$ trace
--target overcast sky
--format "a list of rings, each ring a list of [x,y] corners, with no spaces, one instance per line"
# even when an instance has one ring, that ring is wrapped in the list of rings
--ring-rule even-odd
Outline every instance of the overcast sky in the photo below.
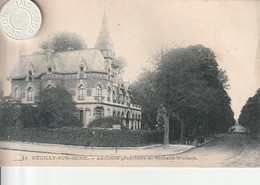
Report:
[[[201,44],[214,50],[217,55],[217,60],[221,68],[225,69],[230,79],[231,88],[228,92],[232,99],[232,107],[235,112],[235,117],[237,118],[243,105],[244,105],[249,96],[253,96],[257,88],[256,83],[256,78],[254,74],[254,68],[259,37],[259,19],[257,14],[260,7],[260,1],[213,1],[201,0],[195,1],[149,0],[144,0],[140,1],[134,0],[89,1],[85,0],[44,0],[46,1],[35,0],[42,12],[43,16],[43,23],[39,33],[32,39],[24,41],[14,41],[8,38],[2,33],[0,33],[0,63],[1,71],[0,78],[6,79],[14,65],[18,61],[20,50],[22,54],[29,54],[39,50],[38,46],[49,34],[64,31],[73,32],[81,35],[85,40],[89,48],[94,47],[101,25],[104,8],[106,9],[109,27],[117,56],[121,56],[125,57],[128,63],[123,79],[133,82],[138,76],[142,68],[150,65],[147,61],[157,49],[164,45],[177,45],[183,47],[190,45]],[[10,85],[5,80],[5,94],[10,94]],[[0,7],[4,4],[5,0],[0,0]]]

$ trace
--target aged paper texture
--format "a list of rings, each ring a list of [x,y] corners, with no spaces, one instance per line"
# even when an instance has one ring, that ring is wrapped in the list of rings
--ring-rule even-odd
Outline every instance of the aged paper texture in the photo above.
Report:
[[[34,0],[42,13],[42,24],[38,33],[31,39],[20,41],[10,39],[0,32],[0,52],[1,106],[0,151],[0,166],[51,166],[162,167],[260,167],[260,140],[258,132],[260,109],[254,108],[256,131],[249,126],[238,121],[242,109],[250,97],[258,97],[257,90],[260,85],[260,50],[259,1],[221,1],[199,0],[192,1],[148,0],[141,1],[121,0],[92,0]],[[211,77],[205,77],[204,81],[195,81],[202,78],[188,72],[196,68],[196,64],[185,69],[186,63],[180,68],[174,68],[175,63],[164,69],[161,61],[167,61],[166,56],[178,57],[182,51],[188,51],[182,58],[189,57],[191,52],[201,52],[185,62],[191,63],[201,57],[205,62],[211,59],[218,64],[211,66],[218,71],[217,81],[223,84],[223,91],[212,90],[203,83]],[[22,15],[16,17],[17,25],[26,18]],[[198,83],[192,91],[191,85],[184,86],[187,81],[191,84]],[[228,97],[225,102],[219,92],[224,92]],[[16,0],[20,7],[26,6],[22,0]],[[177,85],[169,86],[180,79],[184,80]],[[0,0],[1,8],[7,0]],[[211,70],[208,75],[212,77],[215,73]],[[153,92],[159,96],[153,97]],[[179,92],[181,97],[175,97]],[[211,94],[203,96],[206,92]],[[177,75],[182,76],[178,80]],[[165,88],[160,88],[165,84]]]

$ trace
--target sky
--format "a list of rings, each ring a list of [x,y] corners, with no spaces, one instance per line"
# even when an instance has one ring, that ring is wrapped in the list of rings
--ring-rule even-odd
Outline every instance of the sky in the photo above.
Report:
[[[256,78],[254,71],[260,32],[259,19],[258,11],[260,7],[260,1],[221,1],[199,0],[178,1],[168,0],[141,0],[143,1],[131,0],[47,0],[43,1],[37,0],[33,0],[41,9],[43,17],[42,27],[37,35],[31,39],[23,41],[15,41],[8,38],[2,33],[0,33],[0,78],[4,80],[4,85],[5,95],[10,94],[10,84],[6,79],[14,66],[19,60],[19,55],[30,54],[39,50],[39,46],[42,41],[47,39],[48,35],[59,32],[64,31],[76,33],[83,37],[89,48],[93,48],[100,30],[104,9],[106,9],[107,21],[109,25],[110,33],[115,49],[117,56],[123,56],[126,60],[128,64],[124,74],[124,81],[132,81],[136,80],[142,69],[151,65],[148,61],[157,50],[166,45],[171,47],[175,45],[183,47],[200,44],[212,49],[216,53],[219,66],[226,71],[229,78],[230,88],[228,92],[232,100],[232,107],[235,113],[235,119],[239,116],[241,109],[249,97],[254,95],[257,89]],[[4,4],[5,0],[0,0],[0,7]]]

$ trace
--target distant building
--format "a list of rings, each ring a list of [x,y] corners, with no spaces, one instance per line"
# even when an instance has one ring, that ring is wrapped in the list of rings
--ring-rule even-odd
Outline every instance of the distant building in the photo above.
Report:
[[[122,76],[120,75],[119,68],[115,61],[115,56],[113,47],[110,36],[105,13],[104,15],[101,29],[94,48],[82,50],[63,52],[53,52],[49,50],[44,54],[37,54],[20,56],[20,59],[12,71],[8,79],[11,81],[12,93],[12,98],[17,98],[24,104],[28,104],[37,105],[40,99],[39,94],[43,89],[58,86],[62,86],[71,93],[79,111],[79,116],[83,127],[87,127],[90,121],[97,118],[111,116],[121,118],[124,125],[133,130],[142,128],[141,119],[141,106],[131,104],[131,100],[132,96],[129,82],[124,82]]]

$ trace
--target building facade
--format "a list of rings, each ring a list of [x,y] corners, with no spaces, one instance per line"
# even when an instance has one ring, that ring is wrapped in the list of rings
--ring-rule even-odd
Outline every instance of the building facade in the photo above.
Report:
[[[131,104],[131,100],[132,96],[129,82],[124,82],[116,61],[113,47],[110,36],[105,13],[104,15],[101,29],[94,48],[74,51],[60,52],[53,52],[49,50],[42,54],[24,55],[20,57],[19,61],[16,65],[8,78],[11,82],[12,93],[12,97],[18,99],[24,104],[31,104],[36,106],[40,99],[39,93],[46,88],[61,86],[70,92],[77,107],[79,112],[79,116],[83,127],[87,127],[91,120],[102,117],[107,117],[112,116],[121,118],[124,125],[130,129],[137,130],[142,128],[141,117],[141,106]]]

